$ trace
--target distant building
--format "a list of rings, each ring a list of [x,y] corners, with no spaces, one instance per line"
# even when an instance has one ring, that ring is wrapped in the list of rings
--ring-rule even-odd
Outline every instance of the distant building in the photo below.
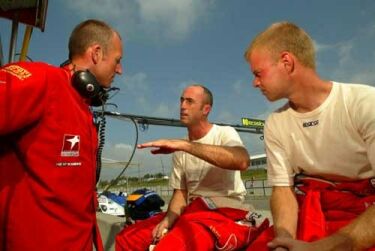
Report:
[[[255,155],[250,155],[250,157],[251,167],[256,168],[266,168],[267,160],[266,154],[259,154]]]

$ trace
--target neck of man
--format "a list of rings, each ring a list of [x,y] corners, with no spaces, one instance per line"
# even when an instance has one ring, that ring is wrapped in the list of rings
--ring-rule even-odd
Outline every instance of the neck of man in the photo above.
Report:
[[[209,132],[213,125],[209,121],[205,120],[206,121],[202,121],[196,124],[187,126],[188,132],[189,141],[198,140],[202,138]]]
[[[73,58],[68,66],[69,68],[72,72],[73,74],[76,71],[85,70],[90,69],[89,65],[87,64],[87,60],[83,59],[85,58],[76,57],[74,58]]]
[[[330,81],[326,81],[319,78],[319,76],[312,69],[311,71],[303,74],[294,82],[288,97],[289,103],[291,108],[298,112],[303,113],[309,112],[314,110],[320,106],[328,97],[330,93],[332,88],[332,84]]]

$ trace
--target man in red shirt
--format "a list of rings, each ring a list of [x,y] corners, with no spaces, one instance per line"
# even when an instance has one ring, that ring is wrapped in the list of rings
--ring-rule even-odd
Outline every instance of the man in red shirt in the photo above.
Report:
[[[115,75],[123,73],[120,62],[122,55],[122,44],[120,35],[104,22],[96,20],[87,20],[76,26],[71,35],[69,42],[69,63],[61,68],[42,63],[28,63],[24,62],[7,65],[0,69],[0,246],[0,250],[93,250],[93,241],[99,251],[103,249],[96,223],[96,195],[95,191],[96,177],[97,132],[89,106],[99,89],[110,87]]]

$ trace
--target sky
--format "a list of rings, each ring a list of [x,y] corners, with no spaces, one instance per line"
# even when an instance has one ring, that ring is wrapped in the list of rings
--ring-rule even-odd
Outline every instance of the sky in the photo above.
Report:
[[[323,79],[344,82],[362,83],[375,85],[375,0],[316,0],[312,1],[290,0],[266,0],[262,1],[240,0],[62,0],[49,0],[45,30],[34,29],[29,48],[28,55],[33,61],[43,61],[57,66],[66,59],[68,54],[67,45],[70,33],[76,24],[88,18],[101,19],[113,26],[122,36],[124,48],[124,56],[122,61],[123,75],[117,77],[112,85],[121,88],[120,92],[109,101],[117,105],[107,109],[122,113],[175,119],[179,119],[179,98],[184,87],[193,83],[203,84],[213,92],[214,98],[213,110],[210,115],[210,121],[231,124],[241,124],[241,117],[264,119],[274,110],[286,101],[268,102],[257,89],[252,87],[252,75],[243,55],[251,40],[273,22],[292,21],[307,31],[313,39],[317,50],[317,71]],[[106,143],[102,157],[122,161],[128,161],[136,138],[136,130],[133,124],[128,121],[107,118]],[[147,149],[137,150],[130,166],[125,172],[128,177],[163,172],[168,175],[171,167],[170,155],[152,155]],[[145,130],[139,130],[138,139],[139,143],[162,138],[183,138],[186,134],[186,129],[151,125]],[[251,156],[264,153],[264,146],[259,134],[239,133]],[[0,32],[4,58],[8,60],[9,40],[11,29],[11,21],[0,17]],[[102,168],[102,180],[110,179],[120,174],[121,168]],[[23,35],[24,25],[20,25],[16,52],[20,51]]]

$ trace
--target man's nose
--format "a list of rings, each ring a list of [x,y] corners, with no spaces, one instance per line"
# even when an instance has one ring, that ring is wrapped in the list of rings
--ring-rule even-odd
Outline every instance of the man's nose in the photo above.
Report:
[[[260,85],[260,80],[258,78],[254,78],[252,82],[253,83],[253,87],[258,88]]]
[[[180,102],[180,110],[185,110],[186,108],[186,103],[188,103],[184,100]]]
[[[121,75],[123,73],[122,66],[123,65],[119,64],[117,65],[115,70],[117,74]]]

